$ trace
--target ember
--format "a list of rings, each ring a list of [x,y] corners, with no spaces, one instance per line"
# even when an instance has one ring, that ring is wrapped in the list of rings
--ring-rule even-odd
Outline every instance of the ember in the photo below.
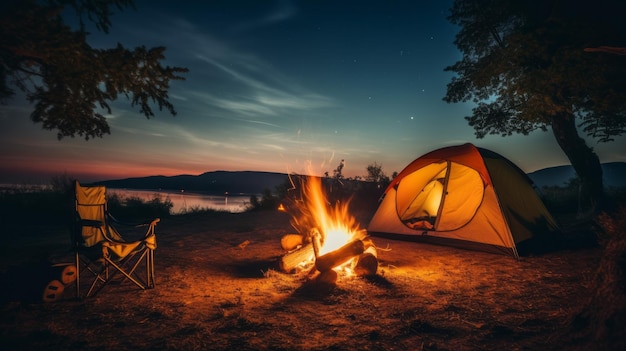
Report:
[[[326,282],[335,282],[337,278],[337,271],[343,272],[347,275],[373,275],[377,273],[378,263],[376,248],[364,229],[360,228],[354,217],[349,213],[348,208],[349,201],[342,203],[338,202],[333,205],[328,202],[319,177],[309,176],[302,180],[301,198],[293,202],[292,206],[288,206],[288,210],[292,210],[292,226],[301,233],[287,234],[281,238],[281,246],[287,253],[280,259],[280,266],[283,271],[289,273],[310,269],[310,273],[320,273],[316,279]]]

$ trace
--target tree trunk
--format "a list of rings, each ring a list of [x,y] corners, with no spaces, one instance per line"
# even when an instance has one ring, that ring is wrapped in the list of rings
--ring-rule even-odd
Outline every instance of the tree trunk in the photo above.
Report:
[[[581,187],[581,196],[586,197],[588,201],[588,212],[594,213],[602,209],[604,196],[603,178],[601,164],[597,155],[578,134],[574,114],[564,113],[554,117],[551,124],[553,133],[557,142],[568,158],[579,179]],[[584,210],[579,207],[579,211]]]

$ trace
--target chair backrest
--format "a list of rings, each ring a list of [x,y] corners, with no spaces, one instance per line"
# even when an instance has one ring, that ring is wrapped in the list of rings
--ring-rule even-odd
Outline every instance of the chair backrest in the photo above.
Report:
[[[106,189],[104,186],[88,186],[90,187],[81,186],[77,180],[75,183],[75,193],[76,227],[75,240],[81,240],[85,246],[90,247],[106,240],[105,234],[107,231],[107,212]],[[90,225],[85,225],[85,223],[90,223]]]

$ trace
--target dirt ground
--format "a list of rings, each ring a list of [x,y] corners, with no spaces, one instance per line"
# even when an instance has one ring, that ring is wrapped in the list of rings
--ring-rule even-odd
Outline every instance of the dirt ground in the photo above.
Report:
[[[68,233],[61,228],[22,228],[22,233],[3,247],[0,260],[4,283],[0,312],[0,350],[431,350],[528,350],[589,349],[584,340],[576,340],[570,333],[571,319],[588,297],[591,281],[601,256],[599,248],[565,250],[517,260],[507,256],[373,237],[378,249],[379,267],[376,275],[369,278],[349,277],[340,274],[334,286],[315,284],[307,273],[285,274],[278,269],[278,262],[283,253],[279,238],[292,231],[287,213],[263,211],[238,214],[214,214],[170,217],[157,226],[158,247],[155,254],[157,288],[143,291],[128,283],[107,286],[94,297],[78,300],[72,297],[72,286],[67,287],[62,299],[47,304],[29,296],[40,296],[40,290],[25,291],[42,277],[22,267],[32,267],[38,262],[61,262],[70,258]],[[239,245],[247,240],[249,244],[242,249]]]

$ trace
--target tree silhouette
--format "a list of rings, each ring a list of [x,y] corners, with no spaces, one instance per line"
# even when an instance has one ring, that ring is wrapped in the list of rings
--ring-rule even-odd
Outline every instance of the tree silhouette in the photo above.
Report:
[[[366,168],[367,174],[365,178],[366,181],[375,183],[379,185],[383,184],[387,185],[390,181],[389,177],[385,173],[382,169],[382,165],[375,162],[373,164],[369,164]]]
[[[86,21],[92,22],[98,31],[108,32],[112,10],[134,7],[131,0],[49,0],[45,1],[23,0],[9,0],[0,4],[0,102],[4,103],[15,94],[15,89],[25,93],[26,99],[35,107],[29,118],[35,123],[41,123],[44,129],[57,131],[57,138],[80,136],[88,139],[110,134],[110,128],[104,116],[98,112],[99,108],[111,113],[110,102],[123,95],[148,118],[154,116],[153,104],[176,115],[174,107],[169,101],[168,93],[170,80],[185,80],[178,74],[187,72],[187,68],[162,66],[160,62],[164,59],[164,47],[147,48],[143,46],[130,50],[120,44],[110,49],[94,49],[87,42]],[[65,23],[61,14],[67,9],[73,9],[79,18],[79,29],[73,29]]]
[[[345,165],[345,162],[343,158],[340,162],[340,163],[334,171],[333,169],[333,176],[336,180],[340,180],[344,178],[343,177],[342,171]]]
[[[585,135],[601,142],[609,142],[625,132],[626,124],[626,63],[621,56],[602,52],[586,52],[585,48],[604,46],[623,47],[626,40],[626,29],[623,18],[626,8],[624,1],[600,0],[589,2],[579,2],[532,0],[456,0],[451,9],[450,21],[461,27],[454,42],[462,53],[462,59],[445,69],[457,74],[448,85],[444,101],[451,102],[474,101],[477,105],[466,119],[474,129],[478,139],[490,134],[509,136],[516,132],[526,135],[535,130],[551,130],[558,144],[571,163],[589,200],[589,207],[592,211],[601,208],[603,196],[602,170],[598,156],[580,135]]]

